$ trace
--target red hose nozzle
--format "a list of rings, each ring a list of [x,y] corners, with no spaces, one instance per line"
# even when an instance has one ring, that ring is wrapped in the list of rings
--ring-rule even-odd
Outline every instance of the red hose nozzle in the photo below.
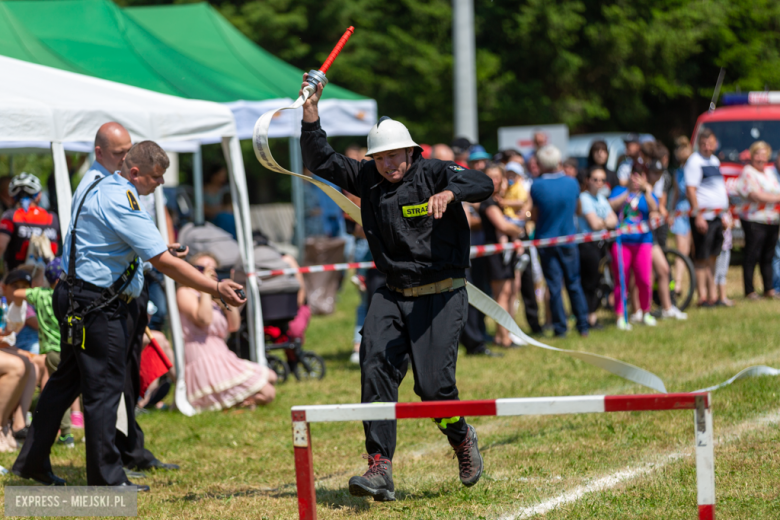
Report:
[[[354,27],[350,26],[345,32],[327,58],[320,68],[319,70],[324,74],[326,74],[329,68],[340,52],[348,40],[354,32]]]

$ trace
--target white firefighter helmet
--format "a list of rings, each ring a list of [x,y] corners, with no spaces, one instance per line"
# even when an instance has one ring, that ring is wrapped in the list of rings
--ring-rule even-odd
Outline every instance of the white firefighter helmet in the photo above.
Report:
[[[405,125],[384,115],[372,128],[368,134],[367,139],[367,150],[366,155],[371,156],[374,154],[396,149],[403,149],[411,147],[423,150],[418,144],[413,141],[409,132]]]

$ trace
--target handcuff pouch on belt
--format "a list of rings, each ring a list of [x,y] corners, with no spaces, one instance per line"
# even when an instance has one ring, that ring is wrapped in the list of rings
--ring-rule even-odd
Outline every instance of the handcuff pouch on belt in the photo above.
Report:
[[[72,346],[85,348],[85,322],[88,315],[113,303],[125,290],[130,284],[137,273],[139,264],[138,257],[134,258],[119,278],[112,283],[110,287],[104,289],[96,300],[83,307],[74,299],[73,288],[82,282],[76,278],[76,229],[79,216],[88,193],[107,177],[102,177],[90,185],[80,203],[76,213],[71,231],[71,240],[69,258],[68,273],[65,279],[68,285],[69,306],[65,318],[65,326],[64,343]]]

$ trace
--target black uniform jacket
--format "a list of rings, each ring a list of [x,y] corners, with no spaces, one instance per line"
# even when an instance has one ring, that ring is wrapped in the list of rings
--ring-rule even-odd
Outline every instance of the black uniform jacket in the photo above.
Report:
[[[479,202],[493,194],[493,181],[483,173],[464,168],[453,162],[422,158],[419,150],[415,150],[413,164],[399,183],[390,183],[381,176],[372,160],[357,161],[336,153],[327,141],[325,133],[318,122],[302,124],[301,145],[304,165],[313,173],[360,197],[363,226],[377,268],[386,275],[388,285],[405,288],[428,284],[450,278],[464,277],[465,269],[469,266],[470,230],[460,201]],[[430,197],[445,190],[450,190],[456,197],[439,220],[427,214],[427,203]]]

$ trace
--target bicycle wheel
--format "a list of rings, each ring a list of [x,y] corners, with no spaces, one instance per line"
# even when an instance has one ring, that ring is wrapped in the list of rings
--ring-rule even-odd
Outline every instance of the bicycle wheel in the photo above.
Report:
[[[274,355],[266,355],[267,364],[270,369],[274,371],[277,375],[277,384],[282,384],[286,382],[290,374],[290,370],[286,362]]]
[[[295,370],[296,377],[300,380],[315,379],[323,379],[326,372],[324,359],[320,356],[310,351],[303,351],[300,355],[300,359],[296,365]]]
[[[673,306],[674,305],[681,310],[685,310],[690,304],[693,297],[695,286],[695,279],[694,266],[691,259],[677,250],[672,248],[664,248],[664,254],[670,267],[670,292]]]

